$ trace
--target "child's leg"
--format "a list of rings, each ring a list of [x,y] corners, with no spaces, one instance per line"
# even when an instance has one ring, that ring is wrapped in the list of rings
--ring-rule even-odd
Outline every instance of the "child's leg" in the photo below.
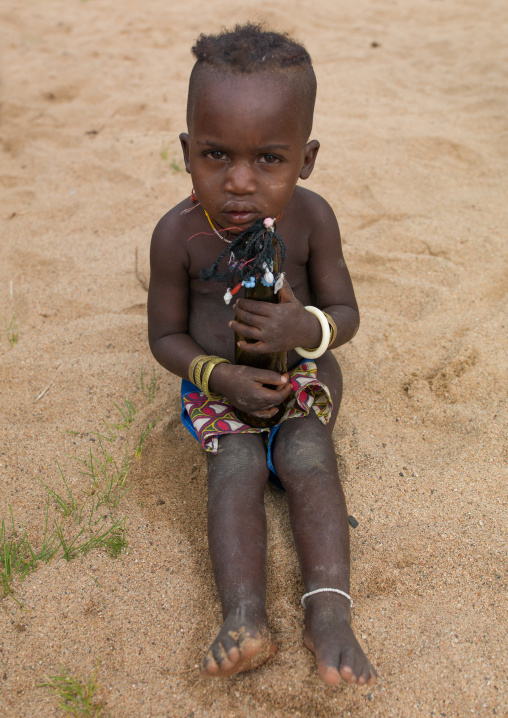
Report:
[[[210,555],[222,606],[224,623],[217,637],[210,647],[201,665],[203,674],[226,676],[260,665],[275,653],[276,647],[270,640],[265,606],[266,586],[266,520],[264,504],[264,491],[268,477],[265,445],[261,436],[253,433],[220,436],[218,455],[207,454],[209,490],[208,503],[208,532]]]
[[[291,523],[306,592],[321,588],[336,588],[349,593],[349,528],[345,500],[338,475],[332,433],[341,398],[342,384],[340,370],[332,355],[328,352],[318,362],[318,378],[329,387],[334,404],[334,416],[326,427],[321,424],[313,412],[305,418],[287,420],[279,429],[275,440],[274,466],[287,492]],[[326,592],[307,598],[305,614],[305,643],[316,655],[319,673],[326,683],[334,685],[342,678],[348,682],[362,685],[375,682],[376,674],[359,645],[349,625],[349,601],[338,594]]]

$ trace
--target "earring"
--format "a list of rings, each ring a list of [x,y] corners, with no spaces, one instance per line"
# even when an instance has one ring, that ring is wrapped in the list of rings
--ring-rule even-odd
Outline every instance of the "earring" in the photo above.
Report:
[[[193,204],[194,205],[186,209],[182,210],[181,215],[187,214],[198,207],[200,204],[194,191],[193,187],[191,191],[190,199]]]

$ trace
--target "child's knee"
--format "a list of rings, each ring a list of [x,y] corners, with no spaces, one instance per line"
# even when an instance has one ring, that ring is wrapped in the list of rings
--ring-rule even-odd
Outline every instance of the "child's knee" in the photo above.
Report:
[[[334,445],[331,435],[319,421],[306,421],[302,419],[288,420],[287,430],[283,432],[281,426],[274,453],[274,466],[286,489],[305,487],[309,481],[330,480],[336,481],[338,476]],[[293,420],[293,425],[289,426]]]
[[[269,473],[266,461],[266,453],[263,441],[257,435],[247,434],[227,435],[220,437],[217,455],[207,454],[207,464],[210,489],[219,489],[223,486],[230,490],[237,488],[258,487],[264,488],[267,481]]]
[[[296,449],[294,455],[289,457],[284,456],[280,462],[276,465],[276,469],[286,490],[289,491],[293,488],[298,489],[303,489],[311,483],[314,484],[324,482],[331,480],[336,481],[338,474],[335,460],[331,461],[329,456],[323,456],[315,446],[307,450],[303,449]]]

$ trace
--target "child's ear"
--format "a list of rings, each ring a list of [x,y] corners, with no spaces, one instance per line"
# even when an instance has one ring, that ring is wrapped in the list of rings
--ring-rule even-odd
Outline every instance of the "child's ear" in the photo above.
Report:
[[[320,144],[317,140],[313,140],[306,144],[305,151],[304,163],[301,170],[300,175],[299,174],[300,179],[306,179],[309,177],[313,170]]]
[[[184,163],[185,163],[186,172],[190,174],[189,146],[190,140],[188,133],[180,133],[179,138],[181,143],[183,154]]]

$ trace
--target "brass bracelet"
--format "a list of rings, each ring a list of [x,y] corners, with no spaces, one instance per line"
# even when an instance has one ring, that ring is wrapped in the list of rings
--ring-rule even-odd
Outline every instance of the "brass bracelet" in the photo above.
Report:
[[[195,384],[194,376],[196,367],[198,363],[201,359],[205,359],[208,357],[205,355],[197,355],[192,361],[189,367],[189,369],[188,374],[190,382]]]
[[[225,363],[231,363],[227,360],[219,357],[212,357],[209,362],[208,362],[204,371],[201,388],[202,390],[208,398],[217,400],[222,398],[222,395],[210,392],[209,387],[209,382],[210,376],[213,370],[218,364]]]
[[[192,360],[189,369],[189,379],[194,384],[204,393],[210,398],[215,399],[221,399],[222,395],[211,393],[208,388],[209,378],[214,367],[221,363],[230,363],[229,361],[221,357],[213,355],[199,355]]]
[[[337,335],[337,326],[331,315],[326,312],[323,312],[329,324],[330,328],[330,339],[329,341],[328,348],[330,348],[334,342]]]
[[[231,363],[221,357],[213,355],[210,355],[203,358],[203,362],[198,364],[195,371],[195,376],[196,380],[195,384],[204,392],[204,388],[205,382],[204,382],[206,370],[209,368],[208,378],[211,372],[213,367],[219,363]],[[212,366],[210,368],[207,366],[211,363]]]
[[[202,381],[201,379],[203,370],[208,361],[208,356],[204,356],[199,359],[194,369],[194,379],[193,383],[197,386],[202,390]]]

